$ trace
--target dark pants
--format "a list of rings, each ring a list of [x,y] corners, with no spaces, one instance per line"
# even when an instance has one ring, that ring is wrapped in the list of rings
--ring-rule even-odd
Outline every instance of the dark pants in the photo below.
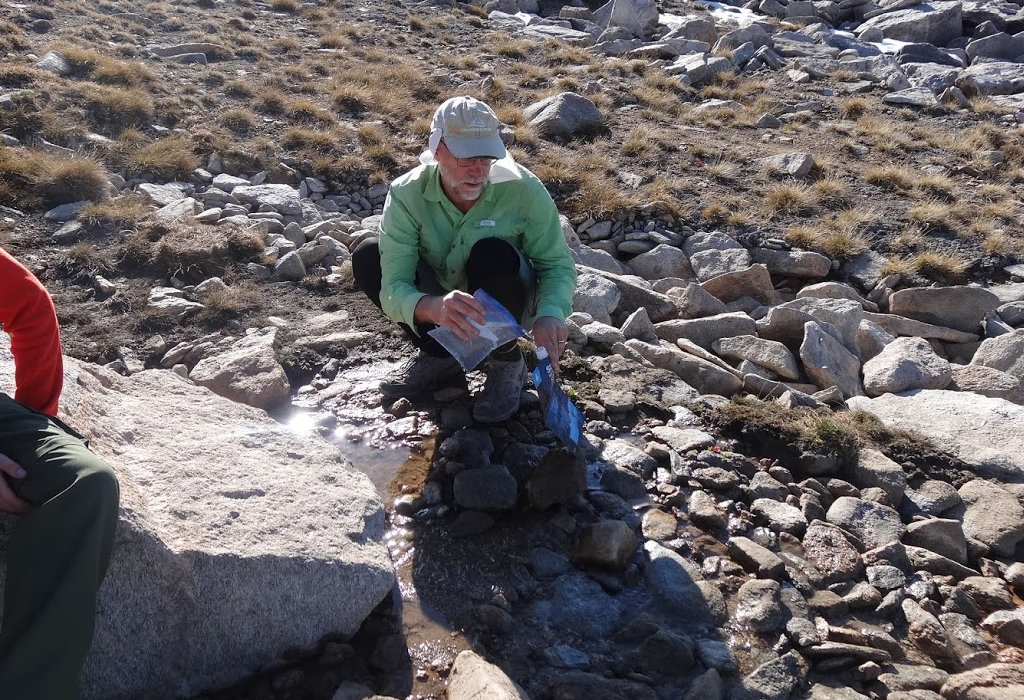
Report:
[[[530,292],[521,274],[522,259],[518,251],[507,241],[496,238],[484,238],[473,245],[467,263],[466,270],[470,294],[481,288],[504,305],[515,318],[521,321],[525,315]],[[357,246],[352,255],[353,274],[358,286],[377,307],[381,307],[380,297],[382,281],[378,238],[367,238]],[[417,323],[416,333],[405,324],[399,323],[410,341],[418,348],[431,355],[441,357],[449,354],[428,332],[435,325]],[[436,286],[436,280],[422,278],[431,274],[429,270],[421,268],[415,281],[416,286],[429,294],[445,294],[444,290],[431,288]],[[500,356],[515,350],[516,346],[514,341],[494,352]]]
[[[7,563],[0,645],[0,697],[21,700],[69,700],[76,698],[80,672],[93,635],[96,596],[109,562],[118,512],[119,488],[112,469],[58,422],[28,408],[0,392],[0,452],[21,465],[28,474],[22,479],[8,479],[17,494],[32,505],[32,511],[18,518],[7,543]]]

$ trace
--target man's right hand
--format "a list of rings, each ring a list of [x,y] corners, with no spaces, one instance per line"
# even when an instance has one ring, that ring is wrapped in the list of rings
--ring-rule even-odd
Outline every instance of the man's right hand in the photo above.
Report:
[[[26,475],[25,469],[5,455],[0,454],[0,511],[17,514],[25,513],[30,510],[30,504],[16,495],[8,481],[11,478],[23,479]]]
[[[479,334],[479,330],[469,322],[468,318],[482,325],[485,319],[484,310],[476,298],[465,292],[455,290],[443,296],[424,296],[417,304],[414,315],[416,321],[432,323],[438,326],[447,327],[464,341]]]

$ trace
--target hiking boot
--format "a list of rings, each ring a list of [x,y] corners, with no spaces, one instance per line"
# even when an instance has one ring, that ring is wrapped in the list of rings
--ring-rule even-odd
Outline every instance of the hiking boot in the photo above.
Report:
[[[380,383],[380,390],[383,395],[390,398],[409,397],[433,391],[464,374],[462,367],[455,358],[449,355],[441,357],[431,355],[419,350],[416,354]]]
[[[527,368],[521,351],[517,351],[511,360],[499,360],[492,356],[488,363],[486,380],[483,389],[474,402],[473,419],[482,423],[495,423],[503,421],[512,416],[519,408],[521,394],[527,374]]]

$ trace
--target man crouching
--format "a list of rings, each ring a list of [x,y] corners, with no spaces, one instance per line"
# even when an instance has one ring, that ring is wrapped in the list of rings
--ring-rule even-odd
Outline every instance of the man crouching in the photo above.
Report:
[[[434,112],[427,150],[420,157],[421,165],[393,181],[383,212],[380,237],[363,240],[353,253],[354,276],[361,289],[390,318],[401,325],[418,353],[380,385],[386,397],[412,396],[433,390],[463,373],[458,361],[426,332],[437,326],[447,327],[464,340],[480,332],[470,321],[484,323],[484,309],[471,294],[480,288],[499,301],[528,329],[531,324],[535,342],[546,349],[556,370],[569,333],[564,322],[571,309],[576,280],[575,266],[563,234],[556,207],[539,179],[509,156],[499,135],[500,121],[485,103],[466,96],[448,99]],[[515,340],[494,350],[487,360],[485,386],[474,402],[473,417],[477,422],[494,423],[508,419],[517,411],[527,371],[523,356]]]

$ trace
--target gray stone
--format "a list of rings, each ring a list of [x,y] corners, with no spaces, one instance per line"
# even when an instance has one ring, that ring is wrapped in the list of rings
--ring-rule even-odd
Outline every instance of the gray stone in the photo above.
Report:
[[[538,135],[548,139],[569,139],[575,136],[591,132],[601,127],[603,120],[603,116],[595,104],[584,96],[571,92],[564,92],[530,105],[524,109],[524,115],[528,122]]]
[[[1024,539],[1024,508],[1013,494],[996,484],[984,480],[976,479],[966,483],[957,490],[964,504],[950,510],[948,515],[962,521],[964,534],[968,537],[976,539],[990,547],[995,554],[1002,556],[1012,556],[1016,544]]]
[[[1004,400],[945,390],[919,390],[900,395],[887,394],[874,398],[852,398],[847,401],[850,409],[868,411],[886,424],[917,432],[940,445],[966,463],[979,475],[1019,481],[1024,478],[1024,408]]]
[[[929,288],[919,287],[900,290],[894,293],[890,299],[890,313],[907,317],[931,324],[947,327],[969,333],[977,333],[981,322],[987,313],[995,310],[1000,304],[998,297],[990,291],[978,287],[962,286]]]
[[[898,513],[890,507],[853,497],[839,497],[827,511],[827,521],[835,524],[850,532],[863,542],[865,547],[870,548],[880,547],[900,539],[905,530]]]
[[[819,322],[809,320],[804,327],[804,340],[800,347],[800,356],[807,374],[815,384],[821,388],[836,387],[842,392],[844,397],[862,396],[864,392],[860,380],[860,361],[844,345],[824,330]]]
[[[458,654],[448,679],[447,692],[447,700],[469,700],[486,697],[492,700],[529,700],[530,696],[517,684],[513,681],[497,666],[488,662],[473,651],[465,650]]]
[[[283,368],[277,358],[275,349],[276,329],[252,334],[239,340],[226,350],[206,357],[198,362],[189,374],[189,378],[198,385],[206,387],[217,394],[254,407],[268,409],[286,401],[290,392],[290,386]]]
[[[464,470],[458,473],[454,481],[454,495],[456,503],[463,509],[487,511],[509,509],[516,505],[518,498],[518,487],[515,479],[503,465],[493,465]]]
[[[337,448],[312,435],[296,435],[259,410],[224,399],[166,370],[148,370],[126,377],[66,357],[61,417],[78,428],[117,472],[121,487],[120,514],[110,567],[99,593],[95,634],[81,679],[85,700],[117,700],[176,692],[188,696],[234,683],[292,648],[314,648],[327,633],[351,635],[394,585],[393,568],[383,540],[386,524],[381,500],[367,477],[340,456]],[[0,515],[0,542],[5,542],[14,518]],[[5,356],[0,376],[14,376],[9,354]],[[305,587],[315,580],[316,595]]]

